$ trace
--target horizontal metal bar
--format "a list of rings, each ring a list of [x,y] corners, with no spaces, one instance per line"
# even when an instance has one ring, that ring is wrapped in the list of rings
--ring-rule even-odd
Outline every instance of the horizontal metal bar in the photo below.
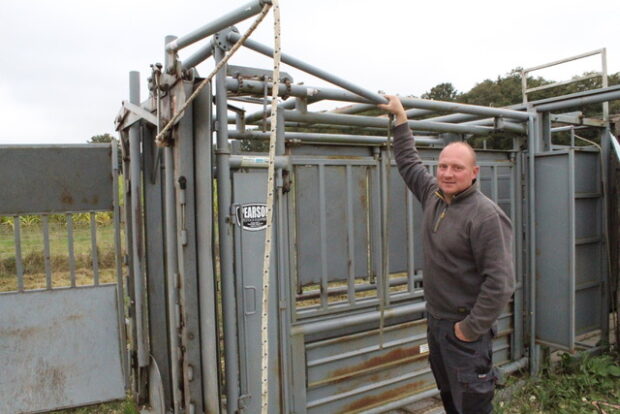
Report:
[[[502,119],[500,131],[501,130],[525,134],[527,131],[526,125],[503,120]],[[462,125],[467,125],[490,126],[495,126],[495,118],[487,118],[485,119],[477,120],[465,122],[462,123]]]
[[[265,156],[261,156],[249,155],[245,156],[239,155],[230,155],[230,168],[234,169],[243,168],[268,168],[269,161],[269,157]],[[276,156],[275,159],[275,164],[274,164],[276,168],[288,168],[290,165],[290,158],[287,156]]]
[[[301,122],[317,122],[329,124],[344,125],[355,125],[363,127],[387,127],[389,120],[385,118],[368,117],[362,116],[333,114],[325,113],[302,113],[295,111],[285,111],[285,120]],[[409,120],[408,124],[412,129],[428,131],[463,133],[482,135],[488,135],[494,132],[493,128],[470,125],[466,125],[442,123],[420,120]]]
[[[526,356],[520,359],[498,367],[497,368],[500,374],[500,379],[502,379],[506,376],[525,368],[528,366],[529,360]]]
[[[600,236],[590,236],[592,237],[588,237],[576,238],[575,243],[577,245],[584,245],[598,243],[602,240]]]
[[[536,110],[540,112],[545,112],[554,111],[572,108],[578,106],[598,103],[620,99],[620,91],[614,91],[612,92],[606,92],[590,96],[572,99],[546,104],[535,106]]]
[[[433,397],[440,393],[437,387],[429,390],[418,393],[412,396],[385,404],[380,405],[382,406],[359,412],[359,414],[379,414],[387,412],[385,411],[395,410],[425,399]]]
[[[188,58],[182,61],[182,69],[187,70],[199,64],[207,59],[213,55],[213,46],[212,42],[209,42],[205,45],[204,45]]]
[[[300,85],[290,85],[280,84],[278,90],[278,96],[292,96],[317,100],[329,100],[351,102],[368,103],[368,99],[362,97],[350,92],[340,89],[317,87],[311,87]],[[260,96],[264,96],[264,90],[265,82],[253,80],[243,80],[241,86],[239,80],[231,78],[226,78],[226,87],[228,91],[235,92],[252,93]],[[272,83],[267,81],[267,93],[271,94]]]
[[[378,321],[381,316],[381,312],[377,311],[368,312],[346,316],[346,319],[338,318],[309,323],[292,327],[292,335],[308,335],[332,330],[350,326],[354,326],[365,323]],[[426,301],[416,303],[398,306],[384,310],[384,319],[389,319],[391,318],[425,311],[426,307]]]
[[[264,111],[262,110],[254,112],[245,116],[245,122],[248,124],[252,123],[258,120],[262,120],[263,117],[269,117],[271,110],[271,105],[267,105]],[[291,109],[295,108],[296,104],[296,100],[290,99],[292,100],[287,100],[279,104],[278,103],[278,108],[287,109]]]
[[[529,119],[529,113],[508,109],[487,107],[474,105],[451,102],[428,100],[413,98],[400,98],[403,104],[411,107],[439,111],[457,112],[460,113],[495,117],[498,116],[525,121]]]
[[[547,84],[532,88],[526,89],[525,92],[528,93],[547,89],[565,85],[577,82],[583,80],[594,78],[603,76],[601,72],[596,72],[592,74],[580,77],[576,77],[569,80],[551,83],[552,84]]]
[[[259,13],[265,4],[270,4],[270,1],[260,0],[253,0],[253,1],[230,12],[222,16],[218,19],[203,26],[193,31],[170,42],[166,46],[167,52],[175,52],[185,47],[228,27],[233,25]]]
[[[285,132],[285,140],[311,141],[315,142],[340,143],[360,143],[372,145],[384,145],[386,142],[386,137],[382,136],[351,135],[343,134],[311,133],[309,132]],[[269,132],[251,131],[240,132],[235,130],[229,130],[229,138],[240,139],[250,139],[267,140],[271,137]],[[416,136],[416,143],[430,145],[443,145],[444,141],[438,138],[427,136]]]
[[[575,60],[603,53],[606,50],[604,49],[599,49],[573,56],[559,60],[544,64],[528,68],[522,70],[523,73],[527,73],[541,69],[550,67]]]
[[[380,94],[369,91],[350,82],[304,62],[288,54],[282,53],[281,58],[282,62],[333,84],[341,87],[353,93],[365,98],[374,103],[387,103],[387,99]],[[249,39],[244,42],[244,46],[263,54],[269,57],[273,57],[273,49],[258,42]],[[239,34],[231,31],[228,35],[229,40],[236,42],[242,37]]]

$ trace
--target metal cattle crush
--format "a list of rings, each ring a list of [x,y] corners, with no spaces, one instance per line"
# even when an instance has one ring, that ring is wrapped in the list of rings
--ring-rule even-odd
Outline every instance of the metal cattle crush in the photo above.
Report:
[[[402,182],[391,155],[388,118],[371,112],[385,98],[284,53],[281,62],[330,83],[333,87],[307,86],[283,71],[275,81],[270,70],[228,64],[236,43],[271,58],[275,50],[239,34],[233,25],[266,11],[272,2],[256,0],[182,37],[166,37],[163,64],[152,64],[146,99],[141,97],[139,73],[130,72],[129,94],[116,119],[122,147],[128,307],[125,328],[129,337],[128,385],[137,401],[157,413],[260,413],[262,406],[262,377],[266,368],[269,413],[382,413],[437,394],[428,362],[420,232],[421,207]],[[518,288],[501,317],[493,348],[496,366],[506,375],[522,368],[537,373],[544,348],[573,351],[586,348],[579,336],[599,331],[603,341],[594,349],[607,347],[609,303],[607,200],[608,158],[617,155],[606,112],[602,119],[589,119],[569,110],[581,105],[602,103],[620,98],[620,87],[614,86],[501,108],[496,108],[403,97],[425,165],[433,172],[439,152],[446,142],[501,136],[506,146],[477,150],[482,191],[500,205],[511,218],[515,229],[514,254]],[[268,165],[275,164],[273,249],[268,284],[264,284],[262,270],[267,218]],[[255,149],[270,138],[268,112],[274,81],[278,89],[275,158]],[[205,82],[195,67],[211,57],[221,66],[212,81]],[[575,145],[575,130],[586,127],[600,137],[600,145]],[[184,47],[210,37],[203,47],[182,61],[177,55]],[[311,105],[321,100],[349,105],[326,111],[311,111]],[[261,327],[268,326],[268,367],[264,367]],[[553,137],[568,130],[574,141],[560,146]],[[266,325],[261,307],[264,289],[269,291]],[[258,106],[249,114],[235,103]]]

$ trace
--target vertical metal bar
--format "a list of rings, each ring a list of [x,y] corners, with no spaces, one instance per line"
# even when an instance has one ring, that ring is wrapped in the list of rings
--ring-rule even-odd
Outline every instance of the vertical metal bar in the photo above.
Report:
[[[174,414],[179,414],[182,409],[181,405],[182,397],[180,387],[181,383],[180,370],[179,328],[178,303],[178,261],[176,215],[176,205],[174,177],[174,160],[172,147],[166,146],[163,150],[164,172],[164,192],[165,228],[166,280],[168,328],[170,351],[173,403]],[[165,38],[166,43],[174,40],[172,35]]]
[[[20,217],[16,215],[13,217],[14,223],[14,236],[15,258],[16,271],[17,283],[18,291],[22,292],[24,289],[24,271],[22,258],[21,243],[21,238]]]
[[[495,165],[491,166],[492,172],[491,181],[492,179],[491,185],[492,183],[492,198],[495,203],[498,203],[498,182],[497,167],[498,166]]]
[[[531,112],[531,117],[528,123],[528,192],[529,198],[528,221],[529,243],[529,272],[528,276],[529,288],[529,308],[530,330],[530,375],[537,375],[539,369],[540,355],[540,349],[536,342],[536,316],[535,312],[536,306],[536,245],[535,198],[535,159],[536,149],[540,140],[537,124],[540,120],[535,113]]]
[[[50,251],[49,228],[49,224],[48,215],[44,214],[41,218],[42,222],[43,237],[44,249],[44,262],[46,278],[46,289],[52,289],[52,279]]]
[[[568,155],[568,183],[569,193],[567,196],[568,205],[569,237],[569,276],[570,295],[569,300],[569,318],[570,324],[569,328],[570,338],[570,347],[573,348],[575,340],[576,298],[576,212],[575,175],[577,172],[575,169],[575,149],[570,149]]]
[[[216,293],[215,282],[213,250],[213,183],[211,154],[212,148],[212,97],[211,86],[209,83],[194,101],[193,106],[195,147],[196,213],[196,225],[198,230],[196,234],[197,243],[198,273],[200,313],[200,326],[202,365],[203,388],[205,411],[209,413],[216,414],[220,413],[219,382],[219,367]]]
[[[69,266],[71,287],[76,287],[76,268],[74,246],[73,216],[72,212],[66,214],[67,226],[68,246],[69,262]]]
[[[601,49],[602,71],[602,87],[604,88],[608,87],[608,78],[607,61],[607,57],[606,48]],[[609,101],[604,101],[603,104],[603,119],[608,122],[609,119]]]
[[[323,310],[327,309],[328,303],[328,287],[327,250],[326,246],[327,240],[326,231],[326,211],[325,188],[325,174],[324,170],[325,166],[323,164],[319,164],[318,170],[319,211],[319,220],[320,224],[319,228],[320,236],[320,249],[321,271],[320,304]]]
[[[282,412],[291,413],[292,397],[290,390],[292,373],[290,353],[290,311],[288,294],[289,290],[288,285],[290,279],[287,273],[286,259],[288,243],[286,239],[283,190],[284,184],[283,170],[279,168],[276,172],[276,187],[277,191],[276,206],[276,229],[277,235],[276,239],[277,263],[277,286],[274,290],[277,294],[278,314],[275,318],[279,323],[279,332],[276,340],[279,344],[279,350],[272,350],[273,357],[270,356],[271,361],[281,366],[282,377],[280,381],[273,381],[274,388],[279,384],[282,389]],[[283,108],[277,108],[276,145],[276,155],[285,155],[285,122]]]
[[[111,144],[112,149],[111,156],[113,183],[113,214],[115,255],[116,287],[119,330],[120,332],[121,358],[126,390],[129,388],[129,370],[127,348],[127,338],[125,322],[125,292],[124,281],[122,273],[121,225],[120,220],[121,215],[119,197],[119,185],[118,183],[120,171],[120,167],[118,161],[118,146],[115,140]]]
[[[131,217],[133,257],[134,288],[135,292],[134,303],[136,315],[136,332],[138,363],[139,367],[146,367],[149,363],[147,344],[145,338],[144,300],[143,259],[142,232],[142,199],[140,137],[140,128],[138,124],[134,124],[129,128],[130,184],[130,190],[132,197],[132,213]],[[133,71],[129,75],[129,99],[132,104],[140,105],[140,83],[139,72]]]
[[[511,207],[513,226],[513,232],[515,239],[514,251],[516,283],[517,287],[514,294],[513,305],[513,326],[512,349],[511,356],[513,360],[519,360],[523,355],[523,291],[524,287],[523,278],[523,236],[524,232],[523,223],[522,202],[523,198],[522,185],[522,152],[516,153],[514,168],[511,181]],[[514,145],[515,149],[518,148],[519,143],[515,140]]]
[[[230,220],[230,210],[232,201],[231,190],[230,163],[230,149],[228,140],[227,111],[226,66],[225,64],[216,76],[217,143],[216,154],[217,158],[218,218],[218,224],[220,247],[220,263],[222,286],[222,298],[226,376],[227,411],[233,413],[239,409],[239,374],[237,328],[237,306],[236,302],[233,257],[232,220]],[[215,60],[218,64],[224,57],[224,51],[218,47],[215,51]]]
[[[348,301],[350,304],[354,304],[356,300],[355,293],[355,240],[354,228],[352,182],[352,165],[346,165],[346,196],[347,208],[346,212],[347,228],[348,258],[348,283],[347,288],[348,294]]]
[[[95,212],[90,212],[90,221],[91,243],[91,251],[93,271],[94,281],[94,285],[97,286],[99,285],[99,275],[98,260],[97,237],[97,229],[95,216]]]
[[[410,294],[415,288],[414,276],[415,272],[415,252],[414,229],[413,198],[413,194],[405,188],[406,196],[407,228],[407,256],[408,290]]]

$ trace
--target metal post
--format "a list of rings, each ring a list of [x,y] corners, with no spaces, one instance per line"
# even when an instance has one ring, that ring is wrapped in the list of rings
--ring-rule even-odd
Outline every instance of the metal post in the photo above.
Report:
[[[130,164],[130,190],[132,197],[132,212],[131,227],[133,228],[132,241],[134,259],[133,263],[134,283],[135,294],[134,301],[136,316],[137,345],[138,363],[139,367],[145,367],[149,365],[148,353],[144,336],[145,331],[144,316],[144,300],[143,263],[141,192],[142,188],[141,183],[140,129],[138,124],[134,124],[129,128]],[[129,99],[131,104],[140,105],[140,85],[139,72],[131,71],[129,78]]]
[[[531,112],[531,118],[528,122],[528,153],[529,157],[528,164],[528,178],[529,210],[528,220],[529,240],[529,273],[528,277],[529,285],[529,297],[530,341],[529,348],[530,356],[530,374],[535,375],[538,373],[540,360],[539,359],[540,350],[536,342],[536,316],[535,312],[536,304],[536,246],[535,199],[535,155],[539,140],[537,124],[537,117],[535,113]]]
[[[174,160],[172,147],[167,146],[163,149],[164,155],[164,194],[165,216],[165,232],[166,242],[165,246],[166,258],[166,274],[169,333],[173,403],[175,414],[180,413],[182,397],[180,387],[181,383],[179,370],[181,362],[179,344],[180,314],[178,299],[178,266],[177,243],[176,214],[176,203],[174,177]],[[167,36],[166,43],[170,42],[175,37]]]
[[[220,261],[222,292],[222,308],[223,318],[226,376],[227,411],[233,413],[238,410],[239,396],[239,372],[236,311],[235,280],[233,261],[233,252],[232,225],[230,215],[231,201],[232,203],[230,168],[229,162],[230,152],[228,140],[227,115],[226,64],[216,75],[217,144],[216,150],[218,201],[218,224],[220,247]],[[221,61],[224,57],[224,51],[219,48],[215,48],[215,62]]]

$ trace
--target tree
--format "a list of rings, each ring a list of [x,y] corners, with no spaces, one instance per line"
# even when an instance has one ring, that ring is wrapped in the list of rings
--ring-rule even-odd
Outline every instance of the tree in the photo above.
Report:
[[[458,92],[451,83],[440,83],[432,88],[429,92],[424,93],[421,97],[424,99],[429,99],[443,101],[455,101],[459,94]]]
[[[104,134],[92,136],[87,142],[92,144],[103,143],[108,143],[112,142],[113,139],[116,139],[112,135],[108,133],[104,133]]]

